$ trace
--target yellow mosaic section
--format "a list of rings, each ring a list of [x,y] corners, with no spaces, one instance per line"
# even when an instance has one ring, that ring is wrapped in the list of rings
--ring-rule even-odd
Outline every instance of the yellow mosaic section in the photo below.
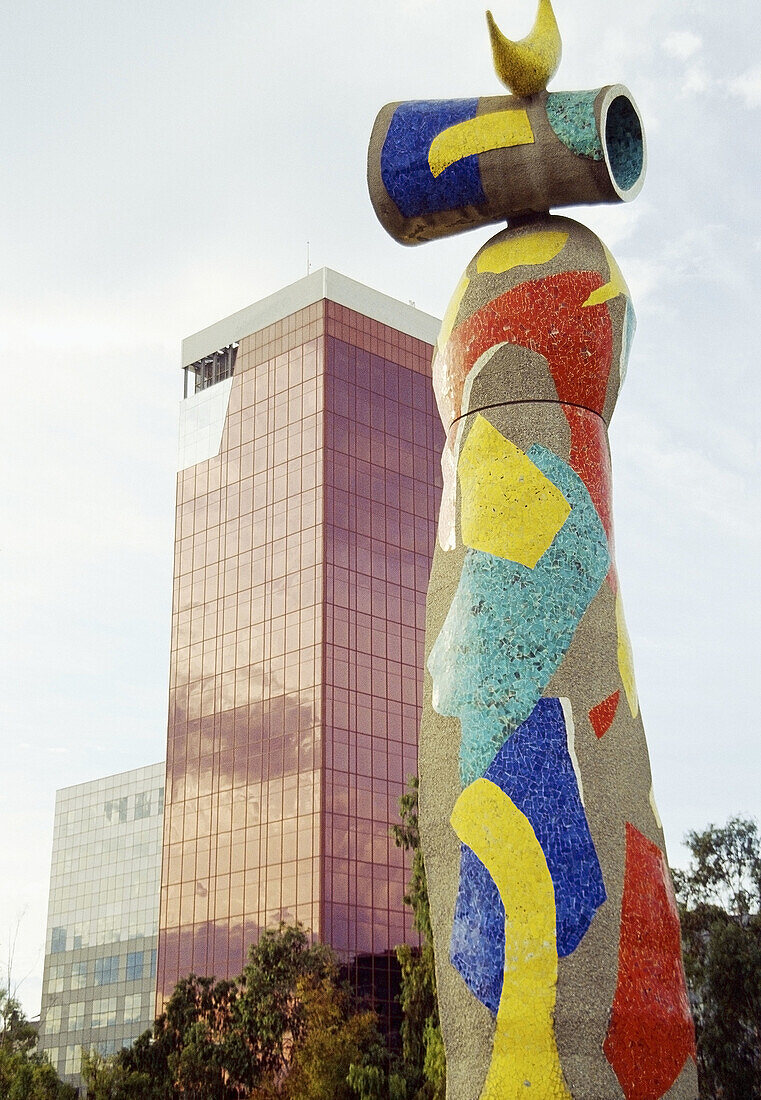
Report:
[[[601,287],[591,293],[583,304],[584,308],[614,299],[620,295],[631,297],[627,284],[615,259],[605,245],[603,247],[609,269],[609,281]]]
[[[469,785],[457,799],[450,822],[462,843],[467,845],[488,869],[499,891],[505,910],[505,956],[503,986],[497,1017],[492,1058],[480,1100],[514,1100],[531,1097],[541,1100],[572,1100],[563,1076],[554,1034],[553,1022],[557,977],[556,916],[553,884],[543,852],[528,820],[498,786],[482,778]]]
[[[617,656],[619,671],[632,718],[638,715],[638,698],[634,674],[632,648],[624,617],[622,598],[619,591],[616,597],[615,612],[618,639],[617,646]]]
[[[461,494],[461,525],[463,542],[469,547],[533,568],[549,547],[570,513],[570,506],[560,491],[531,461],[528,456],[507,439],[482,416],[477,416],[462,450],[458,465]]]
[[[453,125],[436,135],[429,150],[429,165],[433,176],[437,177],[450,165],[466,157],[496,149],[534,143],[534,136],[526,111],[522,109],[513,109],[485,114]]]
[[[518,266],[529,265],[540,265],[548,262],[558,255],[568,240],[568,233],[557,231],[542,231],[511,238],[486,246],[477,256],[477,273],[503,273]]]
[[[450,300],[444,315],[437,342],[439,349],[443,349],[450,337],[462,301],[470,281],[467,274],[463,274]]]

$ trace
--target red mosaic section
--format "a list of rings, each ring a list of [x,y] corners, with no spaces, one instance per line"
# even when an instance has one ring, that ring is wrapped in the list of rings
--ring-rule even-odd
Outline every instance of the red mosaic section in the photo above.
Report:
[[[599,740],[603,737],[610,727],[614,719],[618,707],[620,696],[620,689],[615,692],[594,707],[589,712],[589,718],[594,731]]]
[[[563,410],[569,425],[571,437],[570,454],[570,464],[583,480],[606,532],[611,555],[611,565],[607,579],[613,592],[617,591],[618,584],[614,558],[612,511],[612,477],[606,424],[601,417],[573,405],[564,405]]]
[[[668,869],[663,852],[628,822],[626,828],[626,859],[620,937],[618,979],[609,1028],[603,1047],[628,1100],[659,1100],[677,1079],[687,1058],[695,1055],[694,1030],[688,1002],[681,953],[680,926]]]
[[[456,328],[449,339],[445,352],[449,385],[453,391],[455,417],[460,416],[463,386],[468,374],[480,356],[497,343],[506,342],[523,346],[544,356],[548,361],[560,401],[583,406],[601,414],[604,405],[612,356],[612,326],[607,303],[583,306],[591,293],[602,285],[602,276],[596,271],[571,271],[520,284],[492,300]]]

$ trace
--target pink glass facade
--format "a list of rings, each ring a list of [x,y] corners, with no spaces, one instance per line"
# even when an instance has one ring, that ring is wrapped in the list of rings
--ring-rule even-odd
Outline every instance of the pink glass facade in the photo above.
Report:
[[[324,298],[240,340],[219,453],[178,474],[166,801],[158,964],[159,1000],[187,973],[236,975],[262,926],[298,919],[348,960],[358,955],[380,955],[414,935],[402,898],[410,866],[389,835],[407,776],[415,772],[422,672],[424,606],[440,487],[438,458],[443,441],[430,385],[431,345]]]

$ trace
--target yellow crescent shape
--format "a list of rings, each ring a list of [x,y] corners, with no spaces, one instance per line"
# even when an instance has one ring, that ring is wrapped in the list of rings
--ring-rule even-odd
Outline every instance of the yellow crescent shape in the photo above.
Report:
[[[489,10],[486,15],[491,41],[495,70],[500,80],[510,91],[519,96],[529,96],[544,90],[557,71],[562,53],[562,44],[558,26],[550,0],[539,0],[537,15],[531,31],[524,39],[516,42],[504,37]]]
[[[468,156],[496,149],[534,143],[534,135],[526,111],[521,108],[489,113],[453,125],[442,131],[433,139],[429,153],[429,165],[435,179],[450,165]]]

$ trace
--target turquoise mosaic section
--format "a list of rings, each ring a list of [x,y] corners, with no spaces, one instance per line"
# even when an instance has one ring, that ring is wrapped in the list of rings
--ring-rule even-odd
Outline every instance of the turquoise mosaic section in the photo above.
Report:
[[[603,149],[595,118],[594,104],[599,90],[586,91],[558,92],[549,93],[546,106],[547,116],[553,130],[560,141],[576,154],[596,160],[603,160]]]
[[[636,315],[631,301],[627,297],[626,304],[619,371],[620,378],[620,382],[623,383],[627,371],[630,352],[636,328]]]
[[[505,740],[528,718],[570,644],[578,624],[608,572],[610,559],[606,534],[582,479],[550,450],[535,444],[526,452],[531,461],[560,489],[572,509],[555,539],[533,569],[468,547],[459,584],[441,631],[429,655],[428,666],[433,682],[433,707],[438,713],[461,719],[460,774],[463,787],[484,774]]]
[[[644,161],[644,147],[640,122],[630,102],[624,96],[619,96],[611,104],[607,114],[605,128],[605,141],[611,168],[616,182],[621,189],[627,190],[634,186],[642,172]]]

